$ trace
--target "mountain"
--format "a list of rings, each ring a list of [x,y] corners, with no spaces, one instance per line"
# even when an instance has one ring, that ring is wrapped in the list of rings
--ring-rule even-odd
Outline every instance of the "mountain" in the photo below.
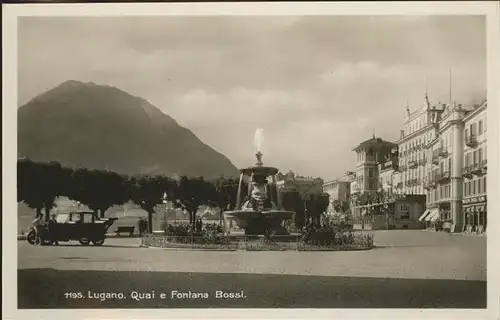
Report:
[[[36,97],[18,109],[18,151],[20,156],[29,158],[35,161],[56,161],[71,167],[84,167],[92,169],[108,169],[117,172],[136,175],[141,173],[213,177],[219,175],[233,176],[238,174],[237,168],[224,156],[202,142],[190,130],[179,125],[176,121],[142,98],[136,97],[114,87],[74,81],[67,81]]]

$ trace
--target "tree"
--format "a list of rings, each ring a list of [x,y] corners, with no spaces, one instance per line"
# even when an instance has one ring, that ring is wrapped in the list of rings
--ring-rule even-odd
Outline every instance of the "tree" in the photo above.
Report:
[[[307,210],[307,216],[313,218],[314,224],[319,225],[321,216],[327,209],[329,205],[329,193],[314,193],[309,195],[305,201],[305,205]]]
[[[101,170],[89,170],[81,168],[74,171],[72,175],[72,185],[68,187],[68,198],[86,204],[90,209],[94,211],[96,216],[104,217],[106,211],[112,206],[124,204],[128,199],[125,190],[125,182],[128,177],[113,172]]]
[[[302,200],[299,192],[295,190],[279,190],[279,198],[281,203],[279,204],[283,209],[293,211],[295,212],[294,220],[296,228],[302,228],[305,224],[305,212],[304,201]]]
[[[349,211],[349,206],[350,208],[349,202],[345,200],[339,201],[341,200],[334,200],[332,204],[335,211],[335,212],[346,213]]]
[[[216,188],[212,183],[205,181],[203,177],[188,178],[187,176],[182,176],[179,181],[176,192],[174,205],[178,208],[182,208],[188,212],[190,219],[190,224],[194,226],[197,211],[201,205],[213,205],[214,201],[216,201],[217,195]]]
[[[148,213],[148,232],[152,234],[152,222],[153,214],[157,205],[162,203],[164,193],[167,193],[168,199],[173,200],[176,194],[177,185],[175,180],[165,176],[158,175],[154,176],[143,175],[135,177],[129,177],[125,183],[126,197],[139,206]]]
[[[42,215],[43,201],[40,191],[39,190],[43,189],[43,183],[40,178],[41,165],[35,163],[28,159],[20,159],[17,163],[17,198],[18,202],[23,202],[31,208],[36,210],[36,217]]]
[[[63,187],[63,175],[69,170],[62,167],[58,162],[40,163],[33,162],[28,159],[20,159],[17,164],[18,170],[17,175],[18,197],[18,201],[23,201],[31,208],[36,210],[36,215],[40,216],[44,207],[45,209],[45,220],[49,220],[49,212],[54,206],[56,198],[64,192]]]
[[[222,176],[212,181],[214,188],[215,194],[212,198],[213,203],[216,207],[220,208],[220,218],[219,216],[220,223],[222,223],[223,217],[223,212],[226,210],[233,210],[236,206],[239,182],[239,178],[231,177],[224,177]],[[248,194],[248,184],[243,183],[240,191],[242,195],[241,200],[242,201],[244,195]]]

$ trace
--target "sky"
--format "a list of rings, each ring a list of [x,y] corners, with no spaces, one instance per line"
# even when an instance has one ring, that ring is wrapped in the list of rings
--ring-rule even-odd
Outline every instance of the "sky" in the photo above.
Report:
[[[389,141],[396,141],[406,113],[407,103],[412,111],[423,106],[426,89],[431,103],[449,102],[451,69],[452,99],[465,105],[473,105],[486,97],[486,44],[485,19],[481,16],[400,16],[257,16],[55,17],[21,17],[18,22],[18,102],[20,106],[39,94],[67,80],[76,80],[114,86],[136,96],[142,97],[191,130],[204,142],[225,155],[238,167],[252,165],[255,161],[254,133],[260,127],[264,137],[262,145],[263,161],[284,171],[292,170],[298,174],[331,180],[355,168],[354,146],[375,135]]]

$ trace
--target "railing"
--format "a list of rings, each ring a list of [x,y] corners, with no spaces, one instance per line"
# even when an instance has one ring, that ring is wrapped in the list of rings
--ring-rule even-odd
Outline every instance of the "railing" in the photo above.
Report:
[[[467,166],[462,169],[462,176],[466,178],[471,178],[472,176],[472,171],[471,166]]]
[[[406,185],[410,187],[419,185],[420,184],[420,180],[417,178],[415,179],[413,179],[407,180]]]
[[[432,189],[432,184],[433,184],[432,180],[431,180],[427,178],[425,178],[423,184],[424,189],[428,190]]]
[[[481,165],[484,171],[485,170],[487,169],[487,159],[483,159],[485,160],[482,160]]]
[[[482,163],[476,163],[471,166],[471,173],[474,175],[480,175],[484,172],[483,171]]]
[[[448,152],[447,148],[443,147],[441,147],[440,149],[439,147],[438,154],[441,157],[446,157],[448,156]]]
[[[470,147],[474,147],[478,144],[476,135],[472,134],[469,135],[465,137],[465,142],[466,146]]]
[[[437,180],[438,182],[442,182],[450,179],[450,172],[448,171],[443,171],[445,172],[440,172],[437,176]]]
[[[409,164],[409,168],[416,168],[418,165],[417,161],[410,161]]]

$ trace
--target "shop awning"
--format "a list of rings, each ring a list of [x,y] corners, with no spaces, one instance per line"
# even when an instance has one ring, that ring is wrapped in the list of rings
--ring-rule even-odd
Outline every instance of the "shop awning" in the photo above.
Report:
[[[430,212],[430,210],[428,209],[426,210],[425,210],[423,214],[420,216],[419,221],[422,221]]]
[[[438,219],[439,215],[439,209],[432,209],[430,214],[425,218],[425,221],[430,221],[432,222]]]

